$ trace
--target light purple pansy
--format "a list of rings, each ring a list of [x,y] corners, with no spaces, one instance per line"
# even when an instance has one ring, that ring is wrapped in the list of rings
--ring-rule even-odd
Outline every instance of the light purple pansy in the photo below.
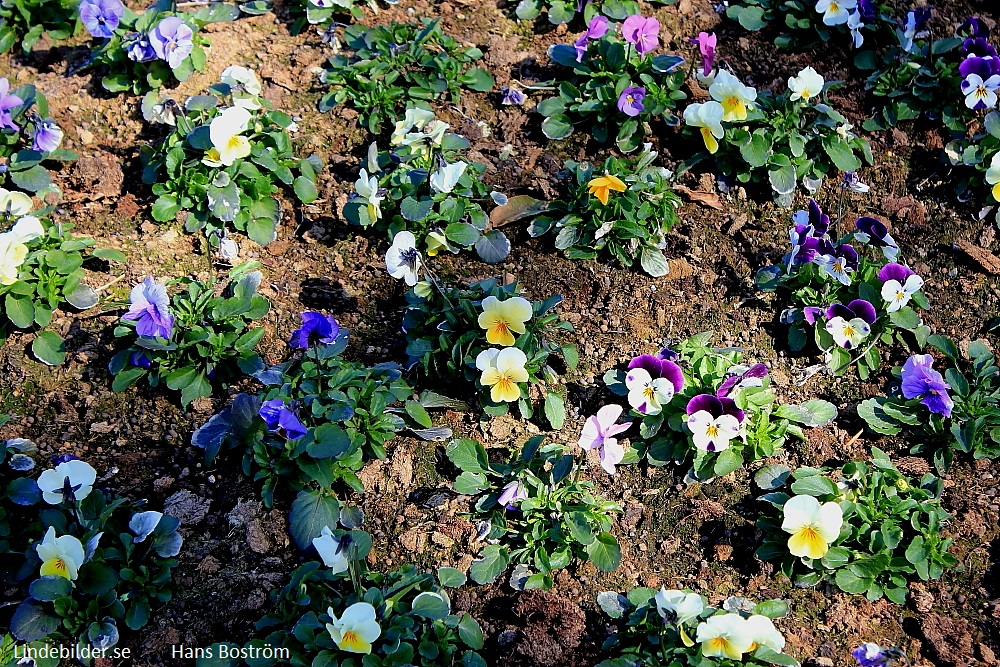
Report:
[[[59,146],[65,134],[58,125],[50,118],[43,119],[38,118],[33,122],[34,130],[32,149],[37,152],[48,153],[56,150]]]
[[[157,337],[167,339],[171,337],[175,317],[169,312],[169,298],[164,284],[156,283],[153,277],[149,276],[144,281],[133,287],[130,294],[130,308],[121,319],[136,322],[136,332],[140,337],[149,338]]]
[[[11,110],[23,104],[22,98],[16,95],[9,93],[9,83],[8,79],[4,77],[0,77],[0,128],[5,127],[12,130],[19,130],[18,126],[14,122],[11,115]]]
[[[574,44],[577,56],[576,57],[577,62],[581,62],[587,50],[588,46],[590,40],[599,39],[606,35],[610,28],[610,24],[607,18],[601,15],[596,15],[589,21],[587,30],[578,37]]]
[[[644,57],[659,46],[659,35],[660,23],[653,17],[647,17],[637,14],[625,19],[621,26],[621,31],[625,40],[634,46],[639,54]]]
[[[118,0],[82,0],[79,5],[79,15],[81,21],[92,37],[104,39],[112,37],[119,24],[125,10],[124,5]]]
[[[527,498],[528,494],[527,489],[524,485],[517,481],[514,481],[507,484],[501,492],[497,500],[498,504],[504,505],[507,510],[518,510],[516,503]]]
[[[594,449],[598,451],[602,468],[610,474],[615,474],[617,464],[622,462],[625,452],[624,447],[619,444],[616,436],[627,430],[631,426],[631,422],[617,423],[623,412],[622,406],[615,404],[602,407],[595,415],[588,418],[584,426],[578,443],[581,448],[588,451]]]
[[[179,17],[172,16],[162,19],[152,30],[149,36],[150,42],[154,51],[159,59],[166,61],[171,68],[177,68],[181,63],[193,50],[193,30]]]
[[[920,398],[922,403],[930,412],[950,418],[955,403],[948,393],[950,386],[939,372],[932,368],[933,358],[930,354],[912,356],[903,364],[901,379],[901,390],[905,398],[910,399]]]
[[[645,87],[627,87],[622,91],[617,103],[617,108],[623,113],[631,117],[637,117],[644,109],[642,102],[646,95]]]

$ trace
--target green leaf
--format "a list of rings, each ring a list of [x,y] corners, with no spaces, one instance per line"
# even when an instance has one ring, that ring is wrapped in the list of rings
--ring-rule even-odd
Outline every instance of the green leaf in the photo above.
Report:
[[[729,448],[721,452],[716,459],[713,470],[715,476],[721,477],[740,468],[744,465],[744,459],[741,453]]]
[[[930,555],[930,550],[925,543],[924,537],[920,535],[916,535],[908,546],[905,552],[905,556],[907,561],[913,564],[926,560]]]
[[[325,459],[338,457],[348,450],[351,445],[350,437],[343,427],[338,424],[327,422],[314,429],[313,434],[313,441],[306,446],[306,451],[310,457],[320,459]]]
[[[846,568],[837,571],[835,579],[836,583],[841,590],[849,593],[858,594],[865,593],[873,582],[873,580],[861,578]]]
[[[434,203],[433,199],[427,197],[417,200],[411,196],[403,199],[400,205],[400,213],[404,219],[412,222],[416,222],[425,218],[430,213]]]
[[[465,438],[454,440],[446,446],[446,454],[453,464],[463,471],[475,473],[486,473],[490,471],[488,457],[483,445],[472,439]]]
[[[174,195],[162,195],[154,201],[152,208],[152,215],[155,220],[162,222],[166,222],[173,221],[181,207]]]
[[[762,615],[772,619],[782,618],[787,615],[789,611],[789,607],[788,603],[782,600],[768,600],[760,603],[755,606],[752,613]]]
[[[823,143],[825,151],[836,167],[842,171],[848,172],[857,171],[862,166],[862,162],[854,153],[850,145],[837,135],[831,134],[826,137]]]
[[[441,586],[451,588],[459,588],[465,585],[467,581],[467,575],[460,570],[450,567],[442,567],[438,569],[437,574]]]
[[[491,583],[506,569],[509,563],[509,558],[506,549],[498,545],[489,544],[482,550],[480,558],[472,563],[469,570],[469,575],[472,580],[480,585]]]
[[[65,360],[66,356],[65,344],[62,338],[54,332],[50,331],[41,331],[31,345],[31,351],[39,360],[48,365],[55,366],[62,364]]]
[[[407,400],[404,405],[406,413],[418,424],[425,428],[430,428],[433,424],[431,419],[425,408],[419,401],[411,400]]]
[[[798,405],[781,405],[774,411],[776,416],[796,422],[809,427],[816,427],[823,426],[833,421],[839,415],[836,406],[825,400],[813,399]]]
[[[458,627],[459,637],[466,645],[475,650],[479,650],[483,648],[484,644],[484,638],[482,630],[480,626],[474,617],[467,613],[463,613],[459,622]]]
[[[301,491],[293,502],[289,518],[291,535],[299,549],[304,551],[311,546],[312,539],[320,536],[324,527],[328,527],[332,529],[337,526],[340,515],[340,504],[335,497],[316,491]]]
[[[564,402],[562,397],[555,393],[549,392],[546,396],[544,406],[545,415],[554,430],[559,430],[563,427],[566,416]]]
[[[752,167],[756,168],[764,166],[768,162],[772,146],[771,141],[763,132],[759,131],[752,134],[749,142],[740,147],[741,154],[744,160]]]
[[[293,182],[293,189],[298,199],[303,203],[310,203],[314,201],[318,198],[318,191],[314,181],[300,174]]]
[[[791,490],[794,494],[801,495],[807,495],[818,497],[829,495],[836,495],[838,491],[836,484],[828,478],[820,475],[812,475],[794,481],[791,485]]]
[[[620,564],[622,556],[620,546],[616,538],[609,533],[605,532],[598,535],[594,541],[585,547],[585,549],[592,563],[599,569],[603,571],[608,572],[615,570]]]
[[[647,246],[643,246],[640,252],[640,264],[643,270],[653,277],[661,277],[669,274],[669,264],[667,259],[659,249]]]
[[[784,485],[790,473],[790,469],[787,465],[779,464],[771,464],[763,467],[754,475],[754,480],[758,487],[766,491],[770,491],[779,488]]]
[[[10,170],[9,176],[13,183],[22,189],[32,192],[37,192],[46,188],[51,184],[51,179],[47,170],[40,165],[36,165],[26,170],[20,171]]]
[[[34,304],[30,298],[23,298],[9,292],[5,297],[5,314],[14,326],[23,329],[32,326],[35,316]]]
[[[448,604],[441,596],[436,593],[430,592],[422,592],[414,598],[411,607],[411,613],[420,617],[431,620],[438,620],[446,617],[451,612]]]
[[[542,124],[542,130],[544,135],[548,138],[554,140],[559,140],[564,139],[573,134],[574,129],[572,123],[567,115],[563,114],[559,114],[549,117],[544,120]]]

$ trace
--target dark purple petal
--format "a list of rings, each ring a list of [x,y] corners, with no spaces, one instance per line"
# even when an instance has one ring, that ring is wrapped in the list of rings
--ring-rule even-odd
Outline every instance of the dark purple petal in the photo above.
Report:
[[[745,418],[745,413],[737,407],[735,401],[729,398],[719,398],[723,412],[723,414],[727,414],[736,418],[738,422],[742,423]],[[722,414],[715,414],[716,418]]]
[[[724,412],[723,403],[717,396],[710,394],[701,394],[692,398],[689,402],[686,408],[686,414],[690,415],[700,411],[707,411],[715,417],[721,416]]]
[[[340,332],[340,327],[335,319],[314,311],[306,311],[301,314],[303,326],[293,332],[289,345],[294,348],[307,349],[319,343],[330,344],[335,341]]]
[[[902,284],[909,276],[914,275],[914,271],[903,265],[896,263],[886,263],[880,270],[878,276],[882,282],[886,282],[890,280],[896,280]]]
[[[628,365],[628,369],[642,368],[648,372],[651,378],[655,379],[660,377],[660,364],[661,360],[654,355],[644,354],[632,359]]]
[[[674,361],[678,360],[680,357],[679,353],[670,348],[664,348],[657,354],[660,358],[665,360]]]
[[[816,201],[810,198],[809,205],[809,221],[814,230],[816,236],[823,236],[828,232],[830,225],[830,217],[824,214]]]
[[[840,317],[846,320],[852,319],[857,315],[848,307],[838,303],[833,303],[826,310],[825,317],[827,320],[831,320],[837,317]]]
[[[883,241],[888,234],[888,230],[885,224],[877,219],[870,217],[862,217],[857,219],[856,225],[857,230],[868,235],[874,241]]]
[[[675,394],[681,392],[684,386],[684,376],[680,366],[670,360],[664,359],[659,361],[660,367],[659,377],[666,379],[673,385]]]
[[[960,73],[963,79],[967,79],[969,75],[974,73],[979,75],[982,79],[986,80],[991,76],[993,69],[988,59],[975,56],[971,56],[966,58],[960,63],[959,68]]]
[[[286,409],[285,404],[282,400],[277,398],[264,402],[259,410],[258,414],[264,421],[268,429],[272,431],[278,430],[281,412]]]
[[[852,269],[857,270],[859,263],[859,256],[855,249],[850,244],[841,244],[836,247],[834,255],[845,260],[845,264]]]
[[[954,400],[945,392],[938,392],[932,389],[921,402],[927,407],[930,412],[946,417],[950,417],[954,406]]]
[[[856,299],[847,304],[848,309],[852,311],[856,317],[859,317],[869,324],[873,324],[877,318],[877,313],[873,305],[866,300],[860,299]]]
[[[977,17],[968,17],[959,27],[956,31],[956,35],[969,38],[981,38],[985,39],[989,37],[990,33],[990,28],[986,23]]]

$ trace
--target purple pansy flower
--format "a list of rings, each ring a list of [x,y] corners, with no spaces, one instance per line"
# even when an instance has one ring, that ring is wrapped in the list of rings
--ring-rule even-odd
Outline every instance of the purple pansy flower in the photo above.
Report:
[[[969,38],[981,38],[985,39],[989,37],[990,33],[990,27],[983,21],[976,17],[969,17],[955,30],[958,36]]]
[[[616,436],[627,430],[631,426],[631,422],[617,423],[623,412],[622,406],[615,404],[603,406],[595,415],[588,418],[582,430],[578,445],[584,450],[588,451],[596,449],[599,455],[602,468],[610,474],[615,474],[617,465],[623,460],[626,449],[619,444]]]
[[[92,36],[96,38],[111,38],[119,24],[125,10],[124,5],[118,0],[82,0],[79,5],[79,14],[81,21]]]
[[[715,33],[708,33],[703,31],[699,33],[698,37],[689,41],[699,46],[699,51],[702,57],[702,73],[703,77],[708,77],[711,73],[714,67],[714,63],[717,43],[717,37]]]
[[[746,414],[729,398],[723,398],[710,394],[700,394],[691,399],[686,408],[687,417],[685,422],[692,433],[692,439],[697,449],[709,452],[723,451],[729,447],[730,441],[738,435]]]
[[[876,8],[874,0],[859,0],[857,6],[857,10],[861,17],[867,21],[870,21],[874,19],[876,15]]]
[[[34,133],[32,149],[39,152],[46,153],[51,152],[57,149],[63,139],[64,133],[58,125],[50,118],[42,119],[36,117],[33,123],[34,129]]]
[[[80,460],[77,456],[70,454],[62,454],[52,457],[51,462],[53,466],[57,466],[60,464],[72,461]]]
[[[652,379],[666,379],[673,385],[674,393],[680,393],[684,386],[684,378],[682,369],[672,360],[678,358],[678,354],[669,348],[663,350],[657,355],[644,354],[633,358],[628,365],[628,370],[642,368],[647,371]]]
[[[157,58],[156,53],[146,33],[133,32],[125,36],[122,46],[125,50],[128,58],[136,62],[146,62]]]
[[[167,339],[171,338],[174,317],[169,310],[169,298],[164,284],[156,283],[152,276],[148,276],[144,281],[132,288],[130,295],[130,307],[122,319],[136,322],[136,332],[140,337],[149,338],[157,337]]]
[[[138,350],[131,355],[129,361],[132,366],[143,368],[147,370],[151,368],[151,361],[146,354],[145,350]]]
[[[823,316],[825,312],[823,308],[812,306],[807,306],[802,309],[803,317],[808,324],[813,325],[816,323],[818,317]]]
[[[634,45],[638,53],[644,57],[659,46],[659,34],[660,24],[654,17],[646,17],[636,14],[625,19],[621,26],[621,32],[626,41]]]
[[[821,266],[826,273],[844,285],[848,285],[852,282],[849,274],[857,270],[859,263],[859,256],[852,246],[848,244],[840,244],[831,248],[828,252],[817,257],[814,261]]]
[[[828,320],[832,319],[836,317],[841,317],[848,321],[857,318],[864,320],[868,324],[873,324],[877,318],[877,313],[874,307],[869,301],[861,299],[856,299],[845,305],[837,303],[832,304],[827,308],[825,316]]]
[[[962,50],[966,57],[977,57],[985,59],[997,58],[998,54],[997,50],[986,38],[980,37],[971,37],[964,40],[962,46]]]
[[[820,237],[825,236],[828,232],[831,224],[830,217],[824,213],[816,201],[810,198],[808,206],[808,219],[809,225],[813,228],[815,236]]]
[[[596,15],[590,20],[587,30],[573,43],[577,54],[576,58],[577,62],[581,62],[586,53],[589,41],[595,39],[599,39],[605,35],[608,31],[610,26],[608,19],[601,15]]]
[[[528,497],[528,492],[526,487],[518,481],[514,481],[507,484],[501,492],[497,500],[498,504],[504,505],[506,509],[516,511],[518,509],[515,503]]]
[[[330,344],[335,341],[340,332],[340,328],[335,318],[313,311],[306,311],[301,314],[302,327],[293,332],[289,345],[294,348],[307,349],[319,343]]]
[[[860,667],[883,667],[889,663],[891,659],[885,650],[877,644],[868,642],[857,647],[852,651],[852,655],[858,662]]]
[[[910,399],[920,398],[922,403],[930,412],[950,418],[955,403],[947,393],[950,388],[940,373],[932,368],[933,358],[930,354],[911,356],[904,364],[902,368],[902,375],[901,390],[905,398]]]
[[[768,375],[768,368],[762,363],[758,363],[744,370],[740,367],[734,367],[730,369],[731,375],[725,379],[716,392],[716,395],[720,398],[725,398],[733,394],[746,387],[757,386],[762,386],[762,379]],[[734,369],[741,371],[734,373]]]
[[[873,217],[861,217],[856,220],[856,227],[857,231],[854,235],[855,239],[863,243],[870,243],[882,249],[883,255],[890,261],[895,260],[900,250],[898,245],[890,234],[885,224]]]
[[[149,37],[152,47],[158,58],[167,62],[172,69],[177,68],[186,57],[193,51],[193,30],[179,17],[171,16],[163,19],[151,30]]]
[[[617,106],[619,110],[628,116],[635,117],[639,115],[644,109],[642,102],[646,94],[645,87],[627,87],[622,92],[618,99]]]
[[[520,105],[524,104],[526,98],[523,92],[515,88],[506,86],[501,89],[502,97],[502,105]]]
[[[269,431],[276,432],[283,432],[285,437],[289,440],[294,440],[302,437],[307,434],[307,429],[296,416],[280,398],[276,398],[263,403],[258,414],[265,422]]]
[[[909,276],[914,275],[914,271],[903,265],[896,263],[886,263],[880,270],[878,276],[880,281],[885,282],[891,280],[895,280],[901,283],[906,281]]]
[[[959,70],[963,80],[967,80],[973,74],[978,76],[983,80],[987,80],[992,76],[1000,73],[1000,58],[994,56],[986,57],[982,57],[971,55],[961,62],[959,66]]]
[[[788,265],[789,273],[793,265],[811,263],[820,254],[824,254],[829,244],[823,239],[814,236],[814,230],[810,224],[796,224],[790,230],[790,241],[792,248],[785,260]]]
[[[18,130],[18,126],[14,123],[10,113],[12,109],[24,104],[22,98],[13,94],[9,94],[9,83],[8,79],[4,77],[0,77],[0,128],[7,128],[13,130]]]

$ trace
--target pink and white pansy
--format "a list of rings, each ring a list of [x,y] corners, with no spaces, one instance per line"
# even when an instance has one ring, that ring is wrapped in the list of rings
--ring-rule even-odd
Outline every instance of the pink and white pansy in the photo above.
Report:
[[[617,423],[623,412],[622,406],[615,404],[602,407],[595,415],[588,418],[584,426],[578,443],[581,448],[588,451],[596,449],[599,455],[602,468],[610,474],[615,474],[617,465],[624,459],[625,449],[615,437],[625,431],[631,426],[631,422]]]
[[[665,349],[658,355],[640,355],[630,362],[625,384],[628,391],[628,399],[630,406],[643,415],[655,415],[660,413],[663,405],[669,403],[673,396],[681,391],[684,385],[684,376],[679,366],[667,357],[676,353]]]

